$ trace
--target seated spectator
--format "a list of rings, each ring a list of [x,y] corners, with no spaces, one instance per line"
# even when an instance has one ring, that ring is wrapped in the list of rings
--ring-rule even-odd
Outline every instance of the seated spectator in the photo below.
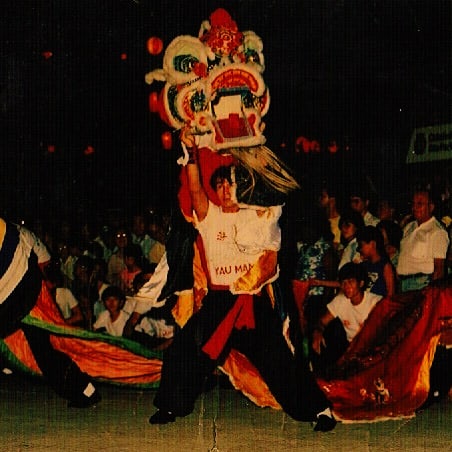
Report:
[[[99,229],[98,235],[94,237],[93,241],[100,245],[102,249],[102,257],[104,261],[108,263],[109,260],[113,252],[112,249],[112,239],[110,229],[107,225],[102,225]]]
[[[103,258],[104,252],[104,251],[101,245],[97,242],[92,240],[86,244],[85,248],[83,251],[83,255],[84,255],[88,256],[94,260],[101,259]]]
[[[357,263],[361,262],[361,257],[358,250],[358,244],[356,238],[357,232],[364,227],[364,223],[362,215],[355,211],[347,211],[342,214],[339,222],[339,226],[341,231],[341,244],[343,247],[338,268],[341,269],[343,265],[349,262]]]
[[[135,276],[143,271],[142,264],[143,258],[141,248],[138,244],[129,244],[124,250],[124,256],[126,267],[121,271],[120,276],[121,289],[125,292],[126,295],[133,295],[134,291],[133,287],[133,283]]]
[[[105,311],[105,306],[101,299],[103,291],[111,285],[106,281],[107,270],[107,266],[106,262],[102,259],[97,259],[94,263],[93,271],[91,276],[90,293],[90,297],[93,303],[93,311],[94,319],[97,320],[101,312]]]
[[[152,275],[153,271],[153,268],[149,273],[141,272],[135,275],[132,285],[133,287],[133,294],[137,294],[143,285],[147,282],[148,282]]]
[[[110,284],[115,285],[119,287],[121,283],[120,280],[120,274],[122,270],[126,268],[125,260],[124,255],[124,251],[125,247],[129,244],[129,235],[125,228],[119,227],[114,235],[115,247],[111,256],[108,262],[108,269],[107,280]]]
[[[44,271],[45,281],[66,323],[70,325],[78,326],[82,326],[84,318],[78,302],[69,288],[64,287],[64,277],[59,267],[59,263],[55,261],[51,261],[45,268]]]
[[[101,332],[105,332],[113,336],[122,336],[123,334],[124,327],[134,308],[134,302],[129,301],[126,306],[126,297],[123,291],[118,286],[110,286],[105,289],[102,294],[102,300],[105,306],[106,310],[100,313],[100,314],[93,326],[94,331]]]
[[[395,221],[396,219],[396,210],[395,208],[389,199],[385,198],[386,199],[380,199],[378,203],[377,210],[377,217],[379,218],[380,222],[383,221]]]
[[[400,279],[402,292],[413,290],[420,290],[433,282],[442,280],[445,276],[445,263],[449,242],[448,234],[444,227],[433,214],[435,207],[430,191],[424,189],[415,189],[412,200],[412,211],[414,220],[407,224],[403,231],[403,237],[400,243],[400,253],[397,268],[397,273]]]
[[[337,275],[337,258],[333,243],[334,236],[330,228],[330,224],[321,211],[313,209],[301,220],[297,223],[298,238],[297,236],[298,259],[295,274],[295,278],[302,281],[312,281],[311,286],[308,293],[308,297],[304,304],[305,317],[309,326],[318,321],[320,312],[325,308],[326,300],[331,300],[333,292],[325,287],[322,281],[329,280],[335,280]]]
[[[60,268],[65,280],[65,286],[71,288],[74,280],[74,271],[75,263],[79,257],[82,253],[82,252],[75,238],[70,238],[65,241],[64,240],[60,240],[57,245],[57,255],[60,261]]]
[[[131,230],[131,235],[132,243],[137,244],[140,246],[142,254],[148,260],[150,251],[155,242],[155,240],[147,233],[148,227],[148,222],[145,215],[140,213],[135,213],[133,216]]]
[[[72,291],[79,303],[84,318],[83,327],[89,330],[92,330],[93,318],[93,304],[91,290],[91,281],[94,264],[94,260],[87,256],[80,256],[75,263],[74,272],[74,279],[72,287]]]
[[[164,226],[160,218],[156,217],[150,224],[149,229],[151,238],[155,241],[150,249],[148,256],[147,255],[150,264],[158,264],[163,256],[165,252],[166,235],[167,231]]]
[[[367,281],[367,272],[362,264],[346,263],[339,271],[338,278],[341,285],[342,292],[335,296],[333,300],[327,305],[327,311],[321,318],[312,335],[312,348],[317,356],[317,364],[321,367],[330,365],[335,363],[340,356],[344,353],[349,344],[360,330],[374,307],[382,298],[382,296],[366,291]],[[345,331],[345,341],[337,336],[332,340],[328,337],[326,327],[336,319],[339,319],[342,326]]]
[[[365,225],[376,226],[380,220],[369,211],[370,197],[365,190],[358,188],[351,192],[350,201],[350,208],[355,211],[359,213],[362,217]]]
[[[358,249],[363,260],[363,264],[368,274],[368,281],[367,290],[383,297],[387,296],[392,297],[395,293],[395,270],[388,257],[385,250],[383,237],[379,229],[373,226],[367,226],[357,232],[357,240],[359,245]]]
[[[323,209],[330,224],[330,229],[334,236],[333,241],[334,247],[337,251],[340,243],[341,233],[339,226],[340,214],[338,208],[337,198],[336,194],[332,188],[325,182],[321,189],[321,193],[319,198],[319,202],[322,209]]]

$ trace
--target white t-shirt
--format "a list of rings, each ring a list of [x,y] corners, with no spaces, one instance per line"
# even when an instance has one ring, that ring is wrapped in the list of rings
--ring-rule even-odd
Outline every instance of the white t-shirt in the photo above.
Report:
[[[445,259],[449,243],[447,231],[443,228],[435,217],[433,217],[419,226],[416,221],[410,222],[404,229],[403,237],[400,244],[400,251],[397,269],[398,275],[411,275],[419,273],[432,274],[434,270],[434,259]]]
[[[100,313],[98,318],[93,326],[94,330],[105,328],[107,333],[113,336],[122,336],[125,325],[134,310],[135,306],[135,301],[127,300],[117,319],[114,321],[111,319],[109,311],[105,311]]]
[[[343,325],[346,332],[347,339],[350,343],[360,330],[364,324],[370,313],[375,306],[382,298],[382,296],[368,292],[364,292],[364,296],[362,302],[358,305],[353,305],[350,300],[343,293],[339,293],[327,306],[328,309],[333,316],[339,318]]]
[[[64,319],[70,318],[72,314],[72,309],[78,305],[78,301],[74,296],[70,289],[62,287],[57,287],[55,296],[57,304]]]
[[[222,211],[221,207],[209,202],[207,215],[202,221],[196,222],[196,226],[200,233],[202,238],[211,283],[217,285],[231,287],[236,280],[253,266],[265,250],[279,251],[281,242],[281,232],[278,224],[278,220],[282,212],[282,206],[268,207],[260,217],[255,209],[241,208],[237,213],[226,213]]]

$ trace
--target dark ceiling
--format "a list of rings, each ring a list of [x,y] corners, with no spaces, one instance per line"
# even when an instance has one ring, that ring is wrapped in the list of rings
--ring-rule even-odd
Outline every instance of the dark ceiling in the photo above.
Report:
[[[151,181],[159,178],[152,172],[162,154],[159,138],[164,126],[148,109],[147,98],[151,88],[144,83],[145,73],[162,65],[162,54],[153,57],[146,51],[146,40],[151,36],[161,36],[165,46],[175,37],[182,34],[197,35],[201,23],[218,6],[226,7],[242,30],[251,29],[263,38],[266,63],[265,79],[273,96],[265,132],[269,142],[277,146],[282,142],[293,143],[298,134],[322,140],[347,137],[362,146],[378,147],[392,143],[403,148],[413,127],[452,120],[451,0],[268,0],[189,1],[134,0],[20,1],[3,0],[0,33],[0,148],[5,156],[1,179],[20,186],[24,177],[31,177],[33,191],[45,191],[45,180],[36,173],[73,169],[69,176],[76,185],[82,180],[77,169],[80,165],[86,172],[86,162],[79,159],[87,145],[95,147],[101,167],[114,179],[142,180],[144,172]],[[60,163],[50,166],[45,157],[50,143],[60,154]],[[106,191],[110,176],[94,174]],[[59,183],[68,189],[68,180]],[[51,52],[53,56],[46,58],[44,52]]]

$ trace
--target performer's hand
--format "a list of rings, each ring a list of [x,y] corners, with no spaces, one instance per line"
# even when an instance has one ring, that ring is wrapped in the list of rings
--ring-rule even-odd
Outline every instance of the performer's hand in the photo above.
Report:
[[[313,350],[318,354],[320,355],[322,346],[326,347],[326,344],[323,336],[323,332],[317,329],[313,332],[312,346]]]
[[[181,129],[180,138],[181,142],[184,143],[187,148],[192,148],[196,147],[195,136],[193,135],[193,131],[188,125]]]

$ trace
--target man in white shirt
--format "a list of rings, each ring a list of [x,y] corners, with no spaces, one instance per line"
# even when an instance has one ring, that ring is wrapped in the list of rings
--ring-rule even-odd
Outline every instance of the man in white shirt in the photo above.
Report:
[[[441,224],[433,215],[434,205],[429,190],[418,190],[413,194],[412,209],[414,220],[405,226],[400,246],[400,251],[397,269],[397,273],[401,282],[401,291],[419,290],[428,285],[433,281],[443,279],[445,275],[445,261],[449,244],[449,240],[447,232]]]

